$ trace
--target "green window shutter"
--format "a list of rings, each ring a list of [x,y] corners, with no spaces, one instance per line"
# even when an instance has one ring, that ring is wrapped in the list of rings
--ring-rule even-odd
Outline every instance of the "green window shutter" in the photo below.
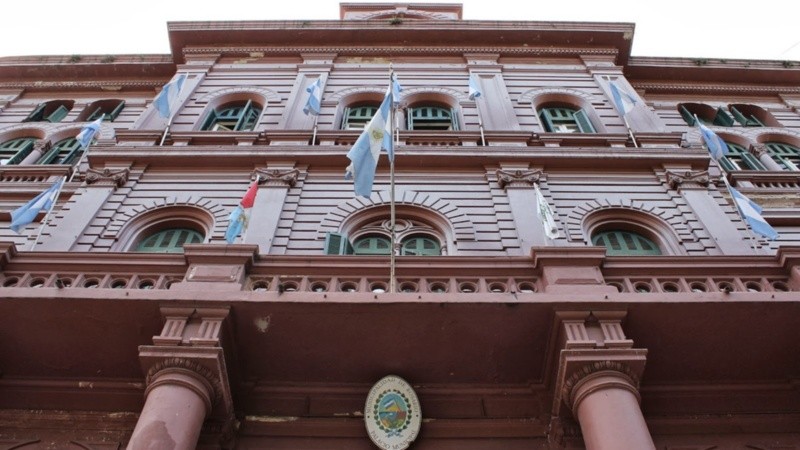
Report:
[[[391,244],[389,239],[381,236],[370,236],[361,238],[354,242],[353,247],[354,253],[357,255],[390,255]]]
[[[539,117],[542,121],[545,131],[550,132],[554,132],[555,128],[551,115],[551,108],[545,108],[540,111]]]
[[[750,170],[766,170],[765,166],[753,155],[748,150],[741,146],[736,144],[726,142],[728,149],[728,155],[720,159],[720,163],[725,171]]]
[[[378,111],[378,106],[361,106],[359,107],[346,108],[344,114],[344,120],[342,128],[345,129],[363,129],[364,127]]]
[[[451,129],[455,131],[459,131],[459,126],[456,113],[456,109],[455,108],[451,108],[450,112],[451,122]]]
[[[427,237],[417,236],[413,236],[402,241],[401,250],[401,254],[404,255],[431,256],[436,256],[441,255],[441,251],[439,243],[435,240]]]
[[[602,246],[606,247],[607,255],[612,256],[643,256],[660,255],[661,251],[654,242],[637,233],[619,230],[606,231],[596,234],[592,240],[593,245]]]
[[[238,115],[239,117],[237,122],[234,128],[235,131],[239,131],[246,127],[247,119],[248,112],[252,103],[249,99],[245,105],[239,113]]]
[[[407,117],[406,115],[407,122],[406,129],[409,130],[414,130],[414,122],[413,118],[416,108],[409,107],[408,109],[407,107]]]
[[[679,110],[682,117],[685,122],[690,126],[695,126],[696,123],[694,115],[683,105],[680,105]]]
[[[38,160],[35,164],[72,164],[77,158],[81,151],[80,143],[74,138],[69,138],[59,142],[52,147],[50,151]]]
[[[722,107],[718,108],[714,119],[712,123],[716,125],[729,127],[734,125],[734,120]]]
[[[137,252],[164,253],[177,253],[182,252],[184,244],[199,243],[203,241],[203,235],[195,230],[183,228],[170,228],[158,232],[146,238],[140,242],[136,249]]]
[[[764,126],[762,122],[758,120],[755,116],[751,115],[746,115],[742,113],[734,106],[730,106],[730,110],[733,116],[737,122],[744,126],[753,127],[762,127]]]
[[[209,114],[202,127],[202,130],[207,131],[211,130],[216,123],[217,121],[217,112],[213,110],[208,113]]]
[[[108,114],[105,120],[112,122],[115,120],[123,109],[125,105],[125,101],[120,101],[117,105],[111,112],[112,113]]]
[[[442,131],[454,129],[453,124],[454,117],[451,109],[437,106],[420,106],[408,109],[408,130],[437,130]]]
[[[58,105],[60,106],[48,116],[46,120],[52,123],[56,123],[61,121],[62,119],[66,117],[69,112],[69,109],[62,105]]]
[[[800,149],[791,145],[776,142],[765,143],[769,153],[785,170],[794,171],[800,170]]]
[[[353,249],[347,238],[346,234],[334,232],[327,232],[324,245],[324,252],[328,255],[338,255],[353,254]]]
[[[102,107],[96,107],[92,112],[86,119],[86,121],[94,121],[103,116],[103,111]]]
[[[34,138],[18,138],[6,142],[0,145],[0,166],[5,165],[16,165],[22,162],[31,152],[33,150],[36,139]]]
[[[341,129],[345,130],[350,129],[351,125],[351,114],[353,114],[353,108],[347,107],[346,106],[343,113],[343,117]]]
[[[47,105],[46,103],[42,103],[37,105],[33,111],[22,121],[24,122],[37,122],[43,120],[44,110]]]
[[[585,133],[594,133],[595,131],[584,110],[579,110],[574,112],[574,117],[579,127],[580,132]]]

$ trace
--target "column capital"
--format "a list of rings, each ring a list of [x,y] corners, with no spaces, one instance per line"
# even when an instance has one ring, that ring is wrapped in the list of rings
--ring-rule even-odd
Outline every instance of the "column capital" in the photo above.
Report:
[[[540,170],[510,170],[498,169],[496,172],[499,186],[504,189],[513,188],[530,188],[540,181],[543,176],[543,172]]]
[[[710,183],[709,171],[681,171],[679,172],[668,170],[666,172],[666,180],[671,189],[703,189],[708,187]]]
[[[261,179],[261,183],[267,186],[288,187],[293,187],[295,184],[300,174],[299,170],[295,169],[282,170],[280,169],[267,169],[257,168],[254,173]]]
[[[127,182],[130,172],[129,168],[124,168],[114,169],[110,168],[98,169],[88,168],[85,175],[84,179],[87,185],[91,185],[120,187]]]
[[[757,157],[761,157],[765,154],[769,155],[769,151],[767,148],[765,144],[759,143],[753,143],[755,144],[751,144],[748,150],[749,152]]]

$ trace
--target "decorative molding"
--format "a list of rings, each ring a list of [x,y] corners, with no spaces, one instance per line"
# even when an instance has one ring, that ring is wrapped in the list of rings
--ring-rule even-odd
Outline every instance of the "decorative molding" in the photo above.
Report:
[[[105,168],[101,170],[90,168],[88,168],[84,177],[84,179],[87,185],[92,185],[96,183],[100,186],[107,186],[122,187],[128,180],[131,171],[128,168],[116,169]]]
[[[512,171],[500,169],[496,170],[497,181],[501,189],[516,188],[530,188],[534,186],[534,184],[539,183],[543,173],[541,170],[518,170]]]
[[[584,239],[582,226],[587,217],[604,210],[617,209],[635,212],[656,218],[665,223],[673,230],[677,238],[684,240],[692,238],[692,230],[687,225],[682,214],[655,206],[646,204],[640,201],[628,199],[604,199],[588,201],[577,205],[566,215],[565,228],[571,241]]]
[[[638,375],[626,364],[616,361],[606,360],[602,360],[585,364],[572,374],[563,384],[561,393],[562,397],[572,411],[576,401],[574,388],[584,380],[593,375],[602,372],[614,372],[631,384],[632,388],[638,390],[640,382]]]
[[[424,96],[434,94],[442,95],[453,98],[458,103],[469,101],[468,95],[465,92],[450,88],[437,86],[420,86],[422,87],[406,88],[402,91],[402,99],[404,100],[414,96]]]
[[[674,172],[670,170],[666,170],[666,180],[671,189],[696,189],[709,187],[710,182],[709,171],[694,171]]]
[[[749,152],[759,158],[766,154],[769,155],[769,152],[765,144],[759,143],[755,143],[751,144],[748,150]]]
[[[474,241],[476,234],[475,227],[468,215],[460,211],[458,207],[450,202],[431,195],[412,191],[397,192],[396,202],[397,206],[405,205],[418,207],[434,211],[443,216],[449,222],[455,241]],[[340,230],[343,223],[347,218],[366,209],[381,206],[388,207],[390,203],[388,192],[375,192],[369,199],[361,198],[354,198],[341,203],[324,217],[320,224],[317,239],[324,240],[327,232],[336,232]]]
[[[176,369],[181,370],[188,371],[200,377],[208,383],[211,390],[209,393],[212,399],[212,407],[222,400],[223,387],[219,378],[214,371],[203,365],[186,358],[176,357],[164,359],[152,365],[148,371],[145,378],[146,384],[149,388],[156,379],[163,374],[168,373]]]
[[[68,90],[72,89],[77,90],[89,90],[106,89],[111,86],[122,88],[135,88],[154,89],[163,86],[165,80],[135,80],[117,79],[115,80],[70,81],[41,81],[13,82],[0,82],[0,89],[51,90],[51,89],[64,90]]]
[[[636,90],[644,90],[650,93],[670,92],[671,93],[711,93],[719,95],[728,94],[746,95],[751,94],[759,95],[764,94],[796,94],[800,93],[800,88],[777,86],[779,87],[767,86],[739,85],[703,85],[688,83],[665,83],[643,82],[633,82],[632,85]]]
[[[594,101],[595,96],[589,93],[580,90],[567,88],[538,88],[526,91],[517,98],[517,103],[522,104],[528,104],[533,103],[534,99],[540,96],[548,94],[575,97],[577,97],[591,103]]]
[[[271,47],[261,46],[239,47],[210,47],[203,47],[183,48],[183,55],[188,56],[193,54],[220,53],[249,54],[255,52],[262,52],[266,55],[294,55],[302,53],[337,53],[341,55],[380,55],[385,56],[415,54],[446,55],[461,55],[465,53],[493,53],[503,55],[527,56],[604,55],[617,56],[619,52],[617,48],[588,48],[566,47],[459,47],[453,46],[442,47],[434,46],[389,46],[383,47],[375,46],[363,47],[351,46],[329,47]]]
[[[255,175],[261,178],[260,184],[263,184],[267,186],[280,187],[293,187],[296,183],[300,174],[300,171],[296,169],[287,170],[273,169],[255,169]]]
[[[228,225],[228,217],[230,211],[216,203],[204,198],[189,194],[183,194],[156,199],[125,209],[114,216],[103,234],[103,238],[116,238],[129,223],[133,220],[146,214],[166,208],[173,208],[190,207],[197,208],[208,214],[212,222],[209,225],[209,235],[223,235]],[[180,214],[181,219],[188,214]]]
[[[341,101],[347,97],[359,94],[374,94],[378,97],[382,97],[386,91],[386,87],[382,88],[378,86],[359,86],[355,87],[351,87],[339,90],[323,100],[323,104],[337,105]]]
[[[238,94],[253,94],[261,96],[267,104],[279,104],[282,100],[280,95],[269,89],[256,87],[252,87],[232,87],[224,88],[209,92],[198,99],[193,103],[197,104],[208,103],[219,97]],[[267,105],[265,103],[264,108],[266,109]]]

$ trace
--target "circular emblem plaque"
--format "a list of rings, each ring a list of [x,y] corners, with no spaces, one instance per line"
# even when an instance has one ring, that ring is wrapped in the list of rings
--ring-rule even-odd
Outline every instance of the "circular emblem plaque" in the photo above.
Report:
[[[372,387],[367,398],[365,408],[365,422],[367,431],[370,438],[379,448],[386,450],[405,450],[417,438],[421,424],[421,410],[418,398],[412,387],[404,380],[398,376],[390,375],[381,379]]]

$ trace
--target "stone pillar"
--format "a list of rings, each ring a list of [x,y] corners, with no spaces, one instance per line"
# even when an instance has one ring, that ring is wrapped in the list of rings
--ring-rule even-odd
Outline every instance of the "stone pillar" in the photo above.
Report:
[[[211,423],[208,432],[222,433],[218,440],[229,440],[234,425],[233,406],[222,341],[229,308],[185,308],[161,307],[165,321],[160,335],[153,337],[153,345],[139,347],[139,357],[146,376],[145,403],[127,447],[130,450],[146,450],[155,449],[188,450],[197,448],[204,422]]]
[[[69,251],[97,215],[103,206],[116,189],[122,186],[127,182],[130,172],[128,168],[111,169],[107,168],[100,170],[88,168],[85,178],[85,185],[78,189],[75,193],[59,212],[55,219],[48,224],[48,230],[50,237],[37,246],[37,250],[46,251]]]
[[[560,323],[558,343],[562,348],[560,352],[550,434],[550,441],[563,440],[570,427],[563,426],[576,418],[586,450],[617,450],[621,449],[656,450],[639,405],[639,382],[646,360],[646,349],[633,349],[633,341],[625,337],[621,324],[625,316],[625,312],[613,311],[589,312],[557,312]]]
[[[757,156],[760,162],[764,165],[767,170],[774,171],[784,171],[784,168],[774,160],[767,149],[766,145],[762,144],[751,144],[749,150],[753,155]]]
[[[307,100],[308,92],[305,90],[319,78],[322,79],[323,92],[321,94],[321,101],[322,115],[329,115],[334,112],[330,108],[337,108],[337,103],[328,103],[324,94],[324,88],[327,84],[328,77],[333,67],[333,61],[338,54],[332,53],[310,53],[301,55],[304,64],[298,66],[298,72],[291,92],[287,100],[283,115],[279,121],[278,128],[284,130],[312,130],[315,122],[315,116],[302,112]],[[284,141],[279,139],[270,141],[274,144],[284,144],[307,145],[311,136],[310,134],[303,140],[294,140]]]
[[[515,110],[502,75],[502,65],[498,63],[499,54],[492,53],[488,54],[464,54],[470,74],[474,76],[482,92],[482,97],[476,100],[476,106],[485,130],[517,130],[521,129]],[[488,98],[492,101],[483,101]]]
[[[157,448],[161,449],[188,450],[196,448],[204,420],[211,413],[214,390],[209,381],[200,373],[205,370],[202,366],[185,359],[174,358],[167,360],[158,367],[155,374],[149,376],[148,385],[145,393],[146,401],[128,445],[128,450],[147,450]]]
[[[606,257],[606,249],[602,247],[539,247],[532,250],[535,272],[539,274],[544,293],[583,294],[618,294],[617,288],[607,285],[600,269]]]
[[[709,234],[716,241],[720,254],[734,255],[753,254],[754,250],[724,212],[722,208],[708,192],[708,187],[710,183],[708,171],[683,171],[683,172],[667,170],[666,175],[667,182],[671,189],[677,189],[688,205],[703,225]]]
[[[500,188],[505,189],[519,239],[522,254],[529,255],[531,247],[538,247],[553,245],[551,240],[545,235],[544,225],[538,215],[538,203],[534,187],[543,176],[542,171],[538,170],[518,169],[501,169],[496,171],[497,181]]]
[[[586,367],[589,373],[578,380],[570,391],[570,399],[571,409],[578,419],[585,445],[587,450],[608,450],[629,449],[646,450],[655,448],[639,406],[638,382],[629,374],[626,366],[604,361]]]
[[[37,140],[34,144],[34,146],[30,153],[21,161],[20,161],[19,165],[31,165],[35,164],[38,160],[50,150],[51,146],[51,141],[47,140]]]
[[[262,180],[257,193],[251,213],[250,222],[255,226],[245,235],[244,244],[258,244],[260,254],[268,254],[272,245],[287,195],[290,188],[294,186],[300,174],[299,170],[291,168],[293,163],[283,168],[265,169],[256,169],[256,175]]]

